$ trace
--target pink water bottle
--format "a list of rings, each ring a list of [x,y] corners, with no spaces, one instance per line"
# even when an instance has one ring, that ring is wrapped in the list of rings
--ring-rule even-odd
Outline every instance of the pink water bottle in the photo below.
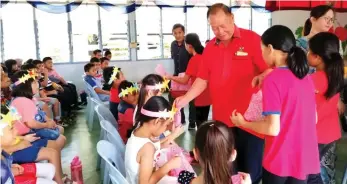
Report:
[[[71,172],[71,176],[72,180],[78,184],[83,184],[83,179],[82,168],[82,164],[78,156],[76,156],[72,161],[70,166]]]

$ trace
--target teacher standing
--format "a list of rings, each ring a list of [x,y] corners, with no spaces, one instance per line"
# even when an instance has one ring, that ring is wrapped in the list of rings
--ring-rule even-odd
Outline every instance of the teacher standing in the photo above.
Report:
[[[238,154],[236,162],[237,170],[243,172],[250,173],[253,183],[259,183],[262,176],[262,158],[264,142],[256,133],[244,130],[240,128],[235,127],[229,118],[235,108],[242,114],[247,110],[252,94],[255,90],[252,87],[252,82],[263,77],[263,73],[268,68],[262,57],[260,43],[261,43],[260,36],[252,31],[239,28],[234,24],[234,16],[226,5],[218,3],[210,7],[207,13],[208,20],[216,37],[208,43],[203,53],[203,59],[202,64],[199,68],[198,77],[188,92],[184,96],[177,98],[176,102],[179,107],[183,107],[203,92],[209,86],[213,109],[213,119],[223,122],[233,129],[235,135],[236,147]]]

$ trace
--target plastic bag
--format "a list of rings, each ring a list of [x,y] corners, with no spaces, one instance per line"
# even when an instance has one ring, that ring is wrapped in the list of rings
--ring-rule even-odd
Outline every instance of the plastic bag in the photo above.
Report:
[[[185,170],[191,172],[193,172],[195,175],[195,172],[190,164],[189,160],[187,159],[187,155],[184,150],[177,145],[173,145],[169,147],[164,149],[161,149],[157,155],[155,161],[155,166],[158,168],[162,167],[165,164],[170,160],[175,157],[177,156],[181,157],[182,163],[180,168],[174,169],[169,172],[168,175],[171,176],[177,177],[181,171]]]

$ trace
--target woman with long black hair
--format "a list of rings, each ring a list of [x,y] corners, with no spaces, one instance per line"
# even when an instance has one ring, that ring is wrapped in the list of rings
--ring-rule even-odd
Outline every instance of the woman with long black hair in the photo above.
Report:
[[[172,76],[167,76],[167,78],[181,84],[187,84],[191,79],[193,83],[194,82],[197,76],[198,70],[199,72],[199,67],[202,62],[202,55],[204,48],[201,43],[199,37],[196,33],[191,33],[186,35],[185,42],[185,46],[188,53],[192,55],[191,59],[189,61],[187,69],[185,74],[184,77]],[[203,122],[207,121],[211,104],[208,87],[206,89],[201,95],[196,98],[195,98],[194,102],[196,110],[196,121],[197,129]]]

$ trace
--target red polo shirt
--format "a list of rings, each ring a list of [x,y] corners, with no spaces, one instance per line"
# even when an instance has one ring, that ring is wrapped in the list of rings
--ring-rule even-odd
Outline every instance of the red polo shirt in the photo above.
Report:
[[[210,96],[212,101],[213,113],[213,119],[224,122],[226,124],[231,127],[234,126],[230,119],[231,114],[234,109],[243,114],[247,110],[252,94],[254,90],[251,85],[253,78],[265,71],[268,67],[262,58],[261,45],[261,40],[259,35],[252,31],[239,28],[235,25],[234,35],[230,42],[226,45],[219,41],[215,38],[208,43],[203,53],[203,61],[198,73],[199,78],[209,81]]]

